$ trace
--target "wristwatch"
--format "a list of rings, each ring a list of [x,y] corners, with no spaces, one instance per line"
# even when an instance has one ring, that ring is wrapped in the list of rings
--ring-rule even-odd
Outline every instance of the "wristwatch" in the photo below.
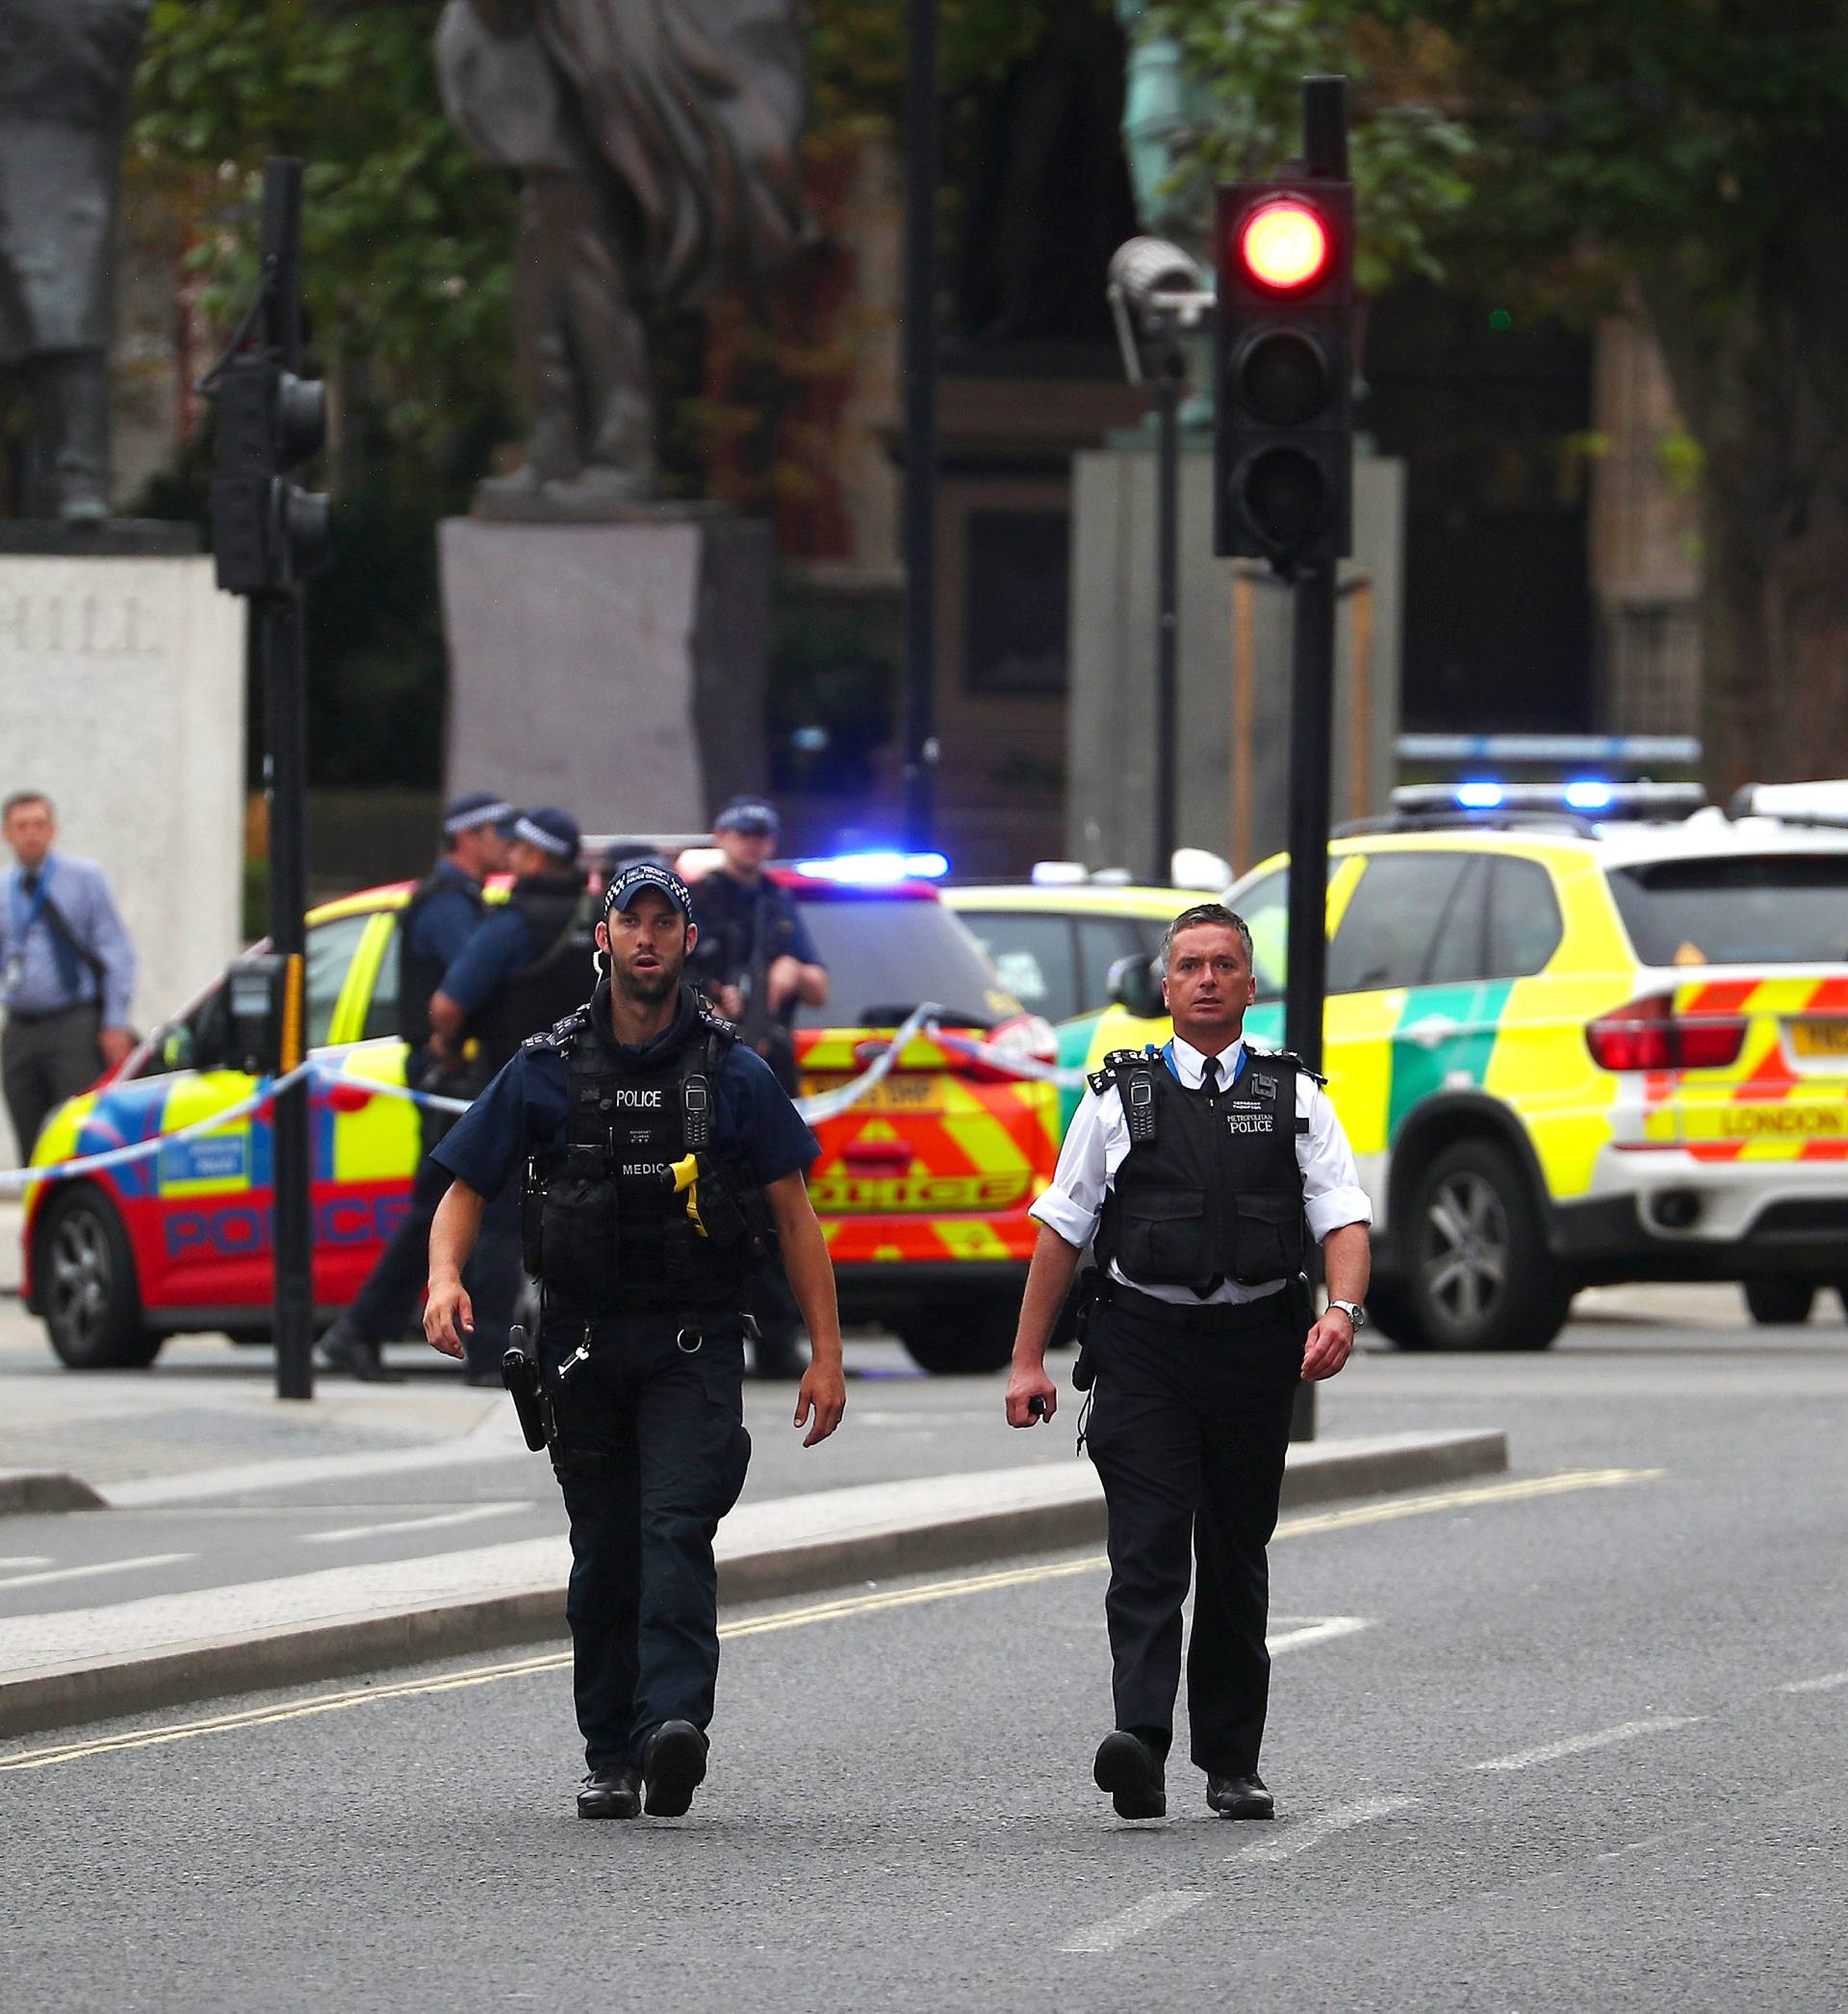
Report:
[[[1331,1310],[1337,1309],[1347,1314],[1356,1335],[1367,1324],[1367,1312],[1362,1304],[1338,1300],[1332,1300],[1327,1304]]]

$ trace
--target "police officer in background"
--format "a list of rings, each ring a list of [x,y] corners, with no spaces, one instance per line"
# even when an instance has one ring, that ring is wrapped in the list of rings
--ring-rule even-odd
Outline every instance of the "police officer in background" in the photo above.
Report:
[[[592,975],[594,916],[588,878],[578,864],[581,837],[577,821],[560,809],[545,807],[517,814],[507,830],[507,866],[516,878],[505,904],[494,911],[445,972],[429,1003],[430,1050],[443,1068],[467,1068],[476,1083],[484,1083],[509,1062],[528,1037],[552,1027],[580,1002]],[[468,1348],[466,1382],[484,1387],[501,1385],[500,1363],[522,1286],[518,1184],[508,1181],[490,1197],[476,1246],[473,1291],[477,1323]]]
[[[611,882],[595,940],[609,967],[586,1005],[520,1050],[435,1152],[455,1178],[433,1225],[424,1332],[438,1351],[463,1355],[477,1317],[460,1277],[487,1201],[527,1163],[527,1259],[543,1292],[537,1353],[552,1455],[570,1518],[574,1562],[566,1607],[575,1647],[575,1699],[589,1772],[577,1800],[580,1818],[682,1815],[705,1772],[719,1652],[713,1535],[742,1488],[751,1446],[741,1420],[745,1299],[753,1267],[779,1242],[814,1342],[794,1412],[809,1447],[834,1433],[846,1405],[833,1272],[805,1181],[817,1143],[765,1066],[681,979],[697,937],[687,887],[662,865],[636,863]]]
[[[430,1000],[486,918],[483,881],[506,865],[505,828],[517,815],[512,806],[492,791],[463,793],[447,807],[443,818],[444,852],[402,910],[398,923],[398,1033],[407,1046],[405,1082],[412,1089],[467,1099],[485,1082],[459,1059],[442,1060],[431,1053]],[[380,1344],[404,1334],[425,1278],[429,1226],[450,1177],[426,1157],[453,1123],[452,1115],[424,1107],[420,1109],[420,1158],[405,1214],[352,1305],[334,1322],[321,1339],[321,1361],[328,1371],[346,1372],[362,1381],[400,1381],[382,1362]]]
[[[1111,1576],[1105,1605],[1114,1663],[1115,1729],[1098,1747],[1092,1774],[1125,1820],[1162,1817],[1192,1549],[1198,1568],[1188,1672],[1193,1762],[1206,1773],[1209,1806],[1227,1819],[1271,1819],[1274,1799],[1257,1770],[1269,1689],[1267,1545],[1275,1524],[1296,1384],[1336,1375],[1351,1355],[1369,1278],[1371,1211],[1346,1137],[1317,1076],[1290,1055],[1247,1052],[1241,1029],[1255,994],[1249,931],[1228,908],[1208,902],[1179,915],[1162,943],[1163,987],[1175,1036],[1161,1052],[1116,1051],[1096,1073],[1064,1143],[1053,1183],[1031,1209],[1040,1224],[1005,1400],[1010,1426],[1026,1428],[1057,1411],[1057,1389],[1042,1366],[1047,1340],[1085,1247],[1094,1238],[1098,1269],[1086,1315],[1086,1361],[1095,1369],[1087,1442],[1106,1493]],[[1330,1304],[1318,1320],[1300,1284],[1305,1221],[1323,1249]]]
[[[774,806],[757,796],[738,796],[724,805],[714,819],[713,838],[723,865],[691,887],[699,947],[689,961],[689,976],[727,1016],[739,1025],[743,1040],[769,1063],[781,1086],[793,1099],[800,1090],[792,1020],[799,1005],[822,1006],[828,998],[829,979],[802,916],[788,894],[766,875],[763,867],[780,844],[780,820]],[[763,1378],[799,1379],[805,1364],[797,1306],[780,1271],[772,1266],[761,1278],[753,1308],[760,1330],[754,1348],[755,1371]]]

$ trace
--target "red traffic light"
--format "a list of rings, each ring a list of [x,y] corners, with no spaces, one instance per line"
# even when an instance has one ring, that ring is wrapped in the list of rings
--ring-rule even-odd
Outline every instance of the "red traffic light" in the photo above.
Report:
[[[1281,198],[1259,204],[1240,225],[1238,250],[1248,278],[1274,293],[1296,293],[1317,283],[1328,270],[1333,250],[1327,226],[1316,209],[1301,199]]]

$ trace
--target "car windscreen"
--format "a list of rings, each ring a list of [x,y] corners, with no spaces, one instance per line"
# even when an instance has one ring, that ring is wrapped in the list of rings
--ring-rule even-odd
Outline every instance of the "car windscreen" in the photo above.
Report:
[[[829,999],[823,1007],[799,1009],[798,1027],[891,1026],[924,1001],[937,1002],[965,1026],[991,1027],[1021,1012],[961,920],[937,900],[904,896],[854,895],[797,900],[830,979]]]
[[[1673,860],[1610,869],[1607,876],[1624,924],[1641,962],[1654,966],[1848,962],[1848,853],[1736,856]]]

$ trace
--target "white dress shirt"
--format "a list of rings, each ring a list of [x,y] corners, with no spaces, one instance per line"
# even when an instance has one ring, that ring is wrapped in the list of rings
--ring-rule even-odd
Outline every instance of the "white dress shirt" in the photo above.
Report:
[[[1074,1248],[1083,1249],[1095,1234],[1111,1181],[1130,1150],[1128,1124],[1117,1090],[1113,1085],[1102,1096],[1088,1088],[1065,1139],[1051,1186],[1032,1204],[1030,1214]],[[1373,1207],[1359,1181],[1351,1149],[1323,1088],[1300,1070],[1296,1074],[1296,1115],[1308,1127],[1296,1132],[1296,1148],[1309,1226],[1318,1243],[1344,1225],[1373,1223]],[[1198,1091],[1206,1056],[1176,1035],[1164,1052],[1164,1059],[1184,1089]],[[1150,1297],[1192,1307],[1204,1304],[1186,1286],[1130,1281],[1113,1260],[1111,1277]],[[1247,1285],[1227,1279],[1206,1299],[1206,1304],[1244,1304],[1282,1289],[1283,1279]],[[1248,1053],[1241,1040],[1219,1057],[1221,1083],[1229,1088],[1245,1068]]]

